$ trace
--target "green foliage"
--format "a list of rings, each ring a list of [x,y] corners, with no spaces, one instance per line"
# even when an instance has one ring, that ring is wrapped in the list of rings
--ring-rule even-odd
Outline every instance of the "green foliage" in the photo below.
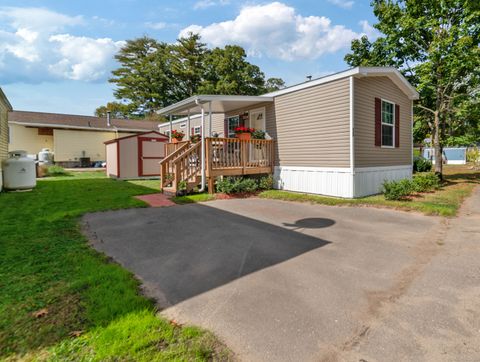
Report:
[[[181,191],[186,191],[187,189],[187,182],[184,180],[183,180],[178,183],[178,190]]]
[[[228,45],[222,48],[207,49],[206,45],[202,43],[199,34],[190,34],[177,40],[176,44],[167,44],[148,37],[139,38],[128,41],[115,57],[121,66],[112,72],[112,77],[109,81],[117,86],[113,95],[122,102],[112,102],[96,109],[96,114],[103,117],[108,109],[114,116],[120,118],[141,118],[155,115],[156,110],[196,94],[232,94],[257,95],[284,87],[284,81],[278,78],[271,78],[265,81],[265,76],[259,67],[248,62],[245,50],[239,46]]]
[[[467,150],[466,157],[467,162],[474,163],[480,163],[480,150],[478,147],[474,147]]]
[[[431,161],[420,156],[421,157],[416,157],[414,158],[413,169],[414,172],[426,172],[430,171],[432,167],[432,163]]]
[[[55,165],[51,165],[53,166],[49,166],[47,169],[46,175],[49,176],[57,176],[68,175],[68,173],[63,167]]]
[[[258,190],[259,186],[258,182],[255,178],[233,177],[224,177],[223,179],[217,180],[216,185],[216,191],[222,193],[230,194],[237,193],[252,193]]]
[[[271,175],[266,175],[268,176],[264,176],[259,179],[258,188],[261,190],[269,190],[273,188],[273,176]]]
[[[252,138],[255,139],[265,139],[266,133],[265,131],[261,130],[255,130],[252,134]]]
[[[383,190],[384,196],[386,200],[401,200],[410,195],[414,191],[413,182],[408,179],[403,179],[398,181],[384,181],[383,186]]]
[[[412,181],[413,185],[413,191],[418,192],[426,192],[434,190],[440,188],[440,180],[436,174],[428,171],[423,173],[419,173],[414,176]]]
[[[374,0],[371,4],[378,21],[374,26],[382,34],[374,41],[369,41],[366,36],[352,41],[350,53],[344,57],[350,66],[393,66],[400,70],[418,90],[420,94],[420,105],[425,108],[418,107],[416,111],[414,133],[416,143],[422,140],[428,135],[433,135],[437,150],[446,144],[447,136],[458,137],[468,135],[478,140],[480,133],[480,96],[478,91],[480,84],[480,28],[478,20],[480,16],[480,6],[478,1],[448,0],[443,1],[431,0],[412,1],[398,0]],[[435,167],[441,172],[442,162],[437,161]]]

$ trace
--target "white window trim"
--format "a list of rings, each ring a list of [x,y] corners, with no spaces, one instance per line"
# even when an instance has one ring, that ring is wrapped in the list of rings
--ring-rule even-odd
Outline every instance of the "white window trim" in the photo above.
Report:
[[[225,117],[227,118],[227,134],[223,136],[226,138],[229,138],[230,135],[229,130],[229,119],[232,118],[238,117],[239,119],[239,123],[240,121],[240,114],[236,114],[238,115],[233,115]]]
[[[193,126],[194,130],[193,134],[196,135],[200,135],[201,133],[201,126],[194,126],[194,128]]]
[[[248,111],[249,113],[249,127],[252,128],[253,128],[251,122],[251,117],[253,113],[262,113],[263,115],[262,119],[263,123],[263,131],[266,131],[266,107],[262,107],[260,108],[252,109]]]
[[[384,102],[389,103],[393,105],[393,124],[385,123],[383,121],[383,106],[381,103],[380,117],[381,115],[381,148],[386,148],[391,149],[395,148],[395,129],[396,124],[395,103],[389,100],[388,100],[381,98],[381,102],[383,103]],[[391,126],[393,128],[392,137],[392,146],[384,145],[383,144],[383,125]]]

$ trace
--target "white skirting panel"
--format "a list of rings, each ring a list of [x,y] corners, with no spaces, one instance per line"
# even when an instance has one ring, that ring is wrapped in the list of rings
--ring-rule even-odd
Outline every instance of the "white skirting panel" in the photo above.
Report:
[[[353,198],[353,180],[350,168],[334,168],[312,167],[276,166],[274,174],[275,188],[280,189],[299,192],[318,194],[348,198]]]
[[[398,180],[412,177],[412,165],[403,165],[401,166],[373,167],[365,168],[355,168],[354,181],[354,197],[361,197],[374,194],[379,194],[382,190],[382,185],[385,180]]]

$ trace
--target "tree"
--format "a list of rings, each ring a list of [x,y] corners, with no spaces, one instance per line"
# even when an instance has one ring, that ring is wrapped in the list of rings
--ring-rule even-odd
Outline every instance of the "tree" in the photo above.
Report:
[[[285,82],[280,78],[268,78],[266,82],[265,83],[265,91],[268,92],[273,92],[282,89],[286,87]]]
[[[186,37],[177,39],[177,43],[171,46],[171,70],[173,77],[175,77],[176,86],[175,99],[180,100],[191,96],[197,94],[204,72],[204,63],[205,55],[207,51],[206,44],[200,42],[200,35],[191,33]]]
[[[114,91],[114,95],[117,99],[128,102],[130,116],[144,117],[169,104],[175,99],[175,93],[172,89],[173,75],[171,68],[171,63],[170,50],[168,45],[147,37],[143,37],[132,40],[128,40],[115,57],[121,66],[112,72],[113,76],[109,81],[116,84],[117,88]]]
[[[204,64],[204,72],[203,79],[198,89],[199,93],[208,94],[223,94],[230,95],[234,94],[251,95],[258,95],[264,92],[265,84],[265,76],[258,66],[249,63],[246,59],[246,53],[244,49],[239,46],[228,45],[223,48],[216,48],[208,52],[205,57]]]
[[[367,37],[352,42],[351,49],[352,53],[346,55],[345,60],[352,66],[366,65],[373,66],[393,66],[399,68],[403,73],[417,88],[421,96],[420,100],[416,105],[418,115],[416,121],[427,125],[432,134],[435,151],[435,172],[442,177],[442,149],[445,142],[445,133],[451,126],[462,100],[478,99],[478,80],[480,76],[480,53],[479,48],[480,38],[479,5],[478,1],[444,0],[376,0],[371,3],[378,22],[375,26],[383,35],[371,43]]]
[[[108,102],[106,106],[102,106],[98,107],[95,111],[95,116],[103,118],[107,116],[107,112],[110,111],[111,117],[114,118],[121,119],[125,119],[129,118],[131,111],[131,107],[128,105],[122,103],[116,102]]]

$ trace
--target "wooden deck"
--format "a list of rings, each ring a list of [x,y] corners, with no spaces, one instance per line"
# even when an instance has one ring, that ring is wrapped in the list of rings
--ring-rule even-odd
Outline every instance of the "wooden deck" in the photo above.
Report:
[[[274,140],[242,140],[235,138],[205,138],[206,174],[210,193],[213,191],[215,178],[221,176],[236,176],[258,174],[272,174],[274,169]],[[166,144],[166,156],[161,163],[161,186],[173,192],[177,191],[181,182],[185,183],[188,190],[198,185],[201,171],[201,143],[193,144],[189,142],[174,143]]]

